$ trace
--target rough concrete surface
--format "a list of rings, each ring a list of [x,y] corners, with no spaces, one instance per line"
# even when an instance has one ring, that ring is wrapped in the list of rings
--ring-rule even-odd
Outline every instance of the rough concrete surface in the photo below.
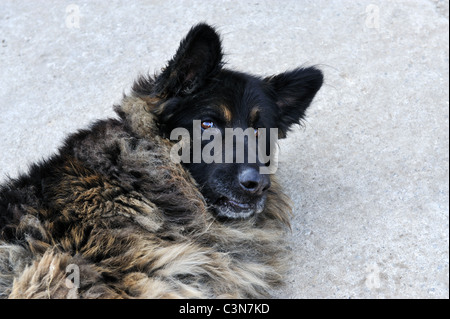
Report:
[[[2,0],[0,4],[0,181],[26,170],[29,163],[47,157],[55,151],[67,134],[85,127],[94,119],[114,116],[112,107],[129,88],[137,74],[157,71],[174,54],[180,40],[193,24],[203,20],[216,25],[223,35],[228,67],[262,75],[269,75],[302,65],[317,65],[325,72],[326,82],[309,111],[305,125],[296,129],[281,144],[281,160],[278,175],[294,203],[295,215],[289,240],[294,256],[286,286],[273,295],[282,298],[449,298],[449,1],[412,0],[404,1],[326,1],[322,0],[180,1],[24,1]]]

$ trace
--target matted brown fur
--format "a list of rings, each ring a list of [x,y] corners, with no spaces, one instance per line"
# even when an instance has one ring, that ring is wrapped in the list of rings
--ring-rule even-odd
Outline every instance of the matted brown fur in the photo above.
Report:
[[[202,195],[190,175],[181,165],[171,162],[169,154],[171,143],[156,133],[154,117],[149,111],[155,101],[147,101],[134,97],[126,97],[116,110],[122,118],[103,121],[69,138],[60,153],[47,162],[33,168],[30,174],[10,182],[1,189],[0,197],[7,206],[0,206],[4,218],[1,230],[0,253],[0,296],[8,298],[236,298],[267,296],[270,290],[282,282],[288,256],[283,236],[289,224],[290,205],[273,178],[265,210],[251,219],[220,222],[210,213]],[[80,274],[79,287],[74,287],[68,279],[70,265],[77,265]]]

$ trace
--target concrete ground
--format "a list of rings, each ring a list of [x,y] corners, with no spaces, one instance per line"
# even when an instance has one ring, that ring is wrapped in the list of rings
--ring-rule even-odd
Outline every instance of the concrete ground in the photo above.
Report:
[[[326,83],[310,109],[305,127],[296,129],[281,145],[281,161],[278,175],[294,203],[295,215],[289,240],[294,254],[291,273],[284,288],[274,293],[278,298],[449,298],[449,1],[416,0],[400,1],[377,0],[345,1],[305,0],[197,1],[104,1],[24,1],[2,0],[0,4],[0,181],[26,170],[28,164],[51,155],[67,134],[84,127],[92,120],[113,116],[112,107],[129,88],[137,74],[159,70],[174,53],[180,40],[192,25],[200,21],[215,24],[222,33],[229,67],[262,75],[269,75],[302,65],[317,65],[326,73]]]

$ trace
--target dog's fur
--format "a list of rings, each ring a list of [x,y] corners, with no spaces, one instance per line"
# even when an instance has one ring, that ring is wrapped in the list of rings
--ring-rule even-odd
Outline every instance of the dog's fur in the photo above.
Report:
[[[290,204],[272,175],[270,187],[255,194],[239,195],[232,175],[220,177],[224,170],[215,164],[184,165],[172,162],[169,155],[172,144],[166,137],[172,128],[184,125],[204,112],[197,107],[206,98],[230,118],[248,117],[254,107],[248,103],[236,103],[236,95],[247,101],[255,95],[260,119],[259,127],[278,127],[283,138],[291,125],[300,121],[322,82],[322,73],[315,68],[299,69],[264,79],[224,69],[219,37],[213,28],[201,23],[193,28],[182,42],[177,53],[160,75],[153,77],[139,77],[130,94],[115,109],[120,118],[100,121],[68,138],[57,154],[42,163],[33,165],[28,173],[6,183],[0,190],[0,296],[12,298],[172,298],[263,297],[282,281],[289,254],[282,235],[289,226]],[[216,184],[240,200],[252,202],[264,198],[264,209],[244,219],[237,213],[221,216],[222,209],[215,201]],[[79,287],[74,287],[68,278],[72,264],[79,268]],[[241,169],[231,163],[228,171],[234,174]]]

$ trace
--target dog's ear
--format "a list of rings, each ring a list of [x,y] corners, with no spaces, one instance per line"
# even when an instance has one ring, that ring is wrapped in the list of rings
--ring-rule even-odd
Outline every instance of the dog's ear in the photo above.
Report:
[[[193,27],[182,41],[174,57],[168,62],[167,66],[156,79],[155,88],[156,94],[165,97],[181,96],[194,93],[197,90],[222,67],[222,59],[223,55],[222,51],[220,38],[214,28],[206,24],[202,23]]]
[[[315,67],[300,68],[273,76],[269,77],[264,80],[269,85],[269,90],[273,96],[278,107],[278,121],[279,137],[284,138],[290,127],[294,124],[299,124],[301,119],[303,119],[306,110],[311,103],[314,97],[322,85],[323,81],[323,73]]]

